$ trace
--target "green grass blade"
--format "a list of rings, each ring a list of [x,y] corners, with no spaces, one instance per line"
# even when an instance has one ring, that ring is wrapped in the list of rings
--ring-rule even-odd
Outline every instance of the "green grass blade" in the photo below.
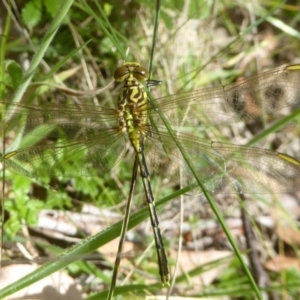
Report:
[[[78,53],[80,53],[81,50],[87,46],[90,41],[87,41],[79,47],[75,49],[72,51],[55,65],[52,68],[50,72],[46,74],[46,76],[40,81],[46,80],[50,78],[57,73],[58,70],[63,66],[64,66],[67,61]]]
[[[277,131],[278,130],[279,130],[292,121],[298,117],[299,117],[300,113],[300,108],[297,109],[292,112],[292,113],[285,117],[277,121],[271,126],[259,132],[259,134],[258,134],[247,143],[246,146],[250,146],[255,144],[267,137],[268,135]]]
[[[226,47],[225,47],[220,51],[214,55],[210,57],[210,58],[206,63],[202,65],[200,69],[197,69],[197,72],[191,71],[194,75],[190,77],[188,81],[186,81],[185,85],[181,87],[178,91],[178,92],[182,91],[185,87],[187,85],[197,77],[199,76],[200,72],[206,68],[206,66],[210,64],[218,58],[221,54],[225,53],[230,49],[240,40],[242,36],[246,36],[248,34],[252,32],[252,30],[256,28],[263,22],[271,15],[274,13],[277,8],[274,8],[274,9],[270,11],[255,22],[247,27],[244,31],[237,36],[232,42],[228,43]]]
[[[74,0],[67,0],[62,2],[62,4],[51,24],[40,45],[40,47],[36,54],[32,60],[29,68],[25,74],[21,83],[12,100],[12,102],[18,103],[22,98],[25,92],[33,77],[35,72],[42,60],[44,55],[52,41],[57,31],[63,20],[67,14]]]
[[[73,262],[106,244],[119,236],[123,221],[120,221],[107,229],[87,239],[64,252],[64,254],[57,257],[56,259],[45,264],[38,269],[10,285],[4,288],[0,292],[0,299],[8,296],[50,275],[59,270],[64,268]],[[148,208],[146,207],[131,215],[128,227],[129,230],[134,227],[149,217]],[[180,195],[188,192],[192,189],[190,187],[186,187],[156,202],[156,207],[160,206]],[[161,287],[160,283],[158,287]]]
[[[167,129],[170,135],[174,141],[185,161],[192,173],[197,183],[201,189],[205,197],[210,204],[211,208],[225,233],[237,256],[243,269],[246,274],[253,289],[258,299],[263,299],[253,277],[246,264],[243,258],[241,253],[238,248],[223,218],[221,213],[217,207],[214,201],[202,183],[192,163],[189,159],[184,150],[180,142],[176,136],[164,115],[163,115],[158,108],[157,111],[163,123]],[[149,93],[149,99],[155,103],[155,101]]]
[[[98,24],[100,28],[104,33],[110,40],[116,48],[118,52],[125,61],[126,57],[126,56],[124,51],[115,32],[115,30],[111,25],[105,13],[102,8],[98,3],[99,2],[95,2],[102,17],[101,19],[96,12],[92,9],[86,1],[81,1],[82,4],[87,13],[94,17]]]

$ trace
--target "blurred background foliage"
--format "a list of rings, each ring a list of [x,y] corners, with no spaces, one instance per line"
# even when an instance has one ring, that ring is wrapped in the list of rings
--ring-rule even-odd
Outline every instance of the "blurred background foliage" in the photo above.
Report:
[[[180,91],[231,83],[250,75],[285,64],[299,63],[300,16],[298,1],[252,1],[248,3],[244,1],[204,1],[170,0],[162,2],[153,63],[153,78],[163,81],[162,87],[153,89],[154,96],[162,96]],[[155,11],[155,2],[150,0],[137,0],[85,1],[75,0],[72,5],[34,74],[33,82],[38,83],[45,82],[65,85],[69,88],[80,90],[91,90],[106,86],[112,80],[114,70],[123,60],[140,62],[147,67],[149,62],[153,33],[153,23]],[[130,159],[123,161],[110,173],[98,178],[91,177],[70,179],[54,178],[49,183],[52,190],[41,187],[36,183],[20,175],[7,172],[5,184],[5,205],[4,234],[5,242],[18,241],[25,242],[23,226],[36,226],[38,222],[38,213],[44,209],[50,209],[79,212],[85,202],[102,209],[109,207],[122,215],[129,188],[132,164]],[[9,1],[0,3],[0,14],[2,31],[7,40],[1,44],[1,100],[10,101],[37,50],[41,45],[45,33],[60,7],[62,1],[56,0]],[[64,100],[65,96],[58,90],[31,85],[22,101],[35,104],[45,101],[56,103]],[[12,144],[29,145],[38,141],[24,141],[17,124],[9,129],[3,139],[6,149]],[[97,98],[100,105],[113,106],[119,89],[117,85],[111,85]],[[161,188],[161,183],[164,178],[155,175],[152,180],[154,193],[159,199],[171,193],[177,187],[172,185]],[[211,286],[211,292],[221,286],[239,278],[233,262],[229,278],[224,275]],[[142,183],[138,182],[136,199],[133,209],[138,210],[144,206]],[[286,147],[291,155],[300,158],[297,146],[292,149],[291,141]],[[234,142],[244,143],[246,138],[233,136]],[[165,211],[159,215],[162,220],[171,218]],[[192,211],[185,214],[196,214],[196,219],[203,217],[200,212]],[[141,283],[143,278],[132,277],[132,283]],[[87,273],[84,269],[76,270],[74,276]],[[154,249],[148,260],[156,261]],[[247,298],[243,290],[238,290],[243,300]],[[175,244],[174,240],[167,240],[168,248]],[[299,138],[299,127],[292,132]],[[108,287],[105,281],[101,286],[100,291]],[[149,272],[156,275],[156,270],[152,270],[150,265]],[[90,293],[89,287],[85,286],[85,292]],[[83,101],[95,102],[92,98]],[[81,236],[92,234],[88,231]],[[78,48],[87,42],[83,49]]]

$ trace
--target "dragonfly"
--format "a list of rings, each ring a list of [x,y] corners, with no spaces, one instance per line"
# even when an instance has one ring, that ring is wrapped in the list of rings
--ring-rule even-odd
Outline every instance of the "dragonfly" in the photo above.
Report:
[[[36,137],[38,145],[12,150],[3,154],[1,161],[7,168],[34,179],[42,180],[51,176],[100,176],[104,172],[108,172],[127,155],[133,154],[134,160],[132,185],[125,215],[128,221],[131,199],[138,170],[141,175],[156,245],[160,278],[163,284],[168,286],[170,279],[170,274],[156,210],[149,174],[158,172],[176,180],[180,172],[184,171],[184,184],[201,193],[201,189],[195,182],[195,172],[205,188],[213,193],[280,193],[298,190],[300,186],[300,161],[289,155],[260,148],[229,144],[201,137],[195,129],[206,126],[210,119],[219,126],[265,118],[282,116],[287,108],[295,109],[299,106],[300,82],[300,65],[290,65],[271,70],[230,85],[196,90],[153,99],[147,94],[146,87],[150,85],[159,85],[158,81],[150,81],[148,70],[136,62],[126,62],[114,72],[115,81],[124,84],[114,108],[97,105],[84,104],[80,106],[70,103],[34,105],[16,104],[0,101],[1,108],[5,107],[7,127],[20,121],[24,135]],[[120,262],[120,255],[117,255],[111,290],[112,295],[117,275],[117,268]],[[126,223],[121,230],[126,231]],[[120,244],[119,251],[123,248]]]

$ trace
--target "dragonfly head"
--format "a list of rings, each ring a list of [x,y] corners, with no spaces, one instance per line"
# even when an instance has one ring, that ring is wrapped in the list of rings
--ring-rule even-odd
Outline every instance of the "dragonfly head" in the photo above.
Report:
[[[114,74],[114,78],[116,82],[123,82],[127,80],[135,80],[141,82],[143,82],[147,80],[149,76],[148,70],[145,68],[140,66],[140,64],[136,62],[124,62],[122,66],[116,69]]]

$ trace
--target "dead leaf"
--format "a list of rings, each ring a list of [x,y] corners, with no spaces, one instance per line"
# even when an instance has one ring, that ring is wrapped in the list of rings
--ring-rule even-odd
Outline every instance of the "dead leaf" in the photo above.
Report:
[[[294,268],[299,271],[300,271],[300,263],[299,259],[285,256],[278,255],[273,257],[271,257],[273,258],[267,261],[266,261],[264,265],[267,270],[275,272],[279,272],[290,268]]]

